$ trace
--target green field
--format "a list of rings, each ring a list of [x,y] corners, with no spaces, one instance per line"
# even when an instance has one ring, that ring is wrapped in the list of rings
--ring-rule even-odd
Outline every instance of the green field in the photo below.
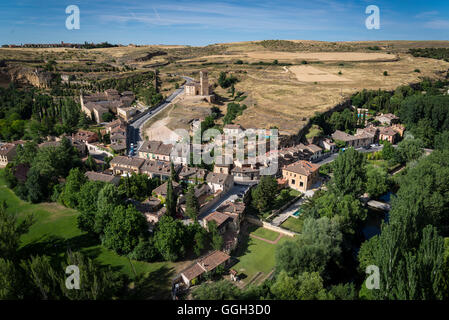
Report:
[[[246,237],[241,243],[235,255],[239,262],[232,267],[232,268],[236,270],[246,286],[258,272],[262,273],[257,279],[256,284],[270,273],[274,269],[275,263],[275,248],[281,243],[288,241],[289,237],[282,237],[277,244],[271,244],[261,240],[249,237]],[[258,230],[267,230],[260,228],[255,231],[255,234],[261,232]]]
[[[297,217],[299,218],[290,217],[284,222],[281,225],[281,227],[295,232],[300,233],[302,232],[303,220],[302,216]]]
[[[126,257],[117,255],[116,253],[101,246],[96,239],[92,239],[88,234],[80,230],[77,226],[77,220],[78,212],[55,203],[49,203],[33,204],[20,200],[6,185],[3,176],[3,170],[0,170],[0,201],[5,200],[8,206],[8,211],[17,213],[20,219],[29,214],[35,215],[35,222],[31,227],[28,233],[22,236],[20,251],[26,257],[32,254],[62,255],[69,248],[73,251],[80,250],[87,255],[93,258],[98,262],[104,265],[110,265],[115,269],[119,270],[134,279],[134,267],[136,274],[141,274],[160,273],[161,270],[165,270],[168,277],[172,273],[174,264],[166,262],[162,262],[148,263],[130,260]]]
[[[279,235],[279,233],[268,229],[263,228],[259,228],[254,231],[250,233],[253,234],[262,238],[265,239],[273,241],[277,239]]]

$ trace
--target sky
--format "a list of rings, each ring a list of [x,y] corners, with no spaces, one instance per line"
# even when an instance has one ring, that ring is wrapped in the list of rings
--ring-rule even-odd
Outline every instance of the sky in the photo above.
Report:
[[[203,1],[191,0],[136,0],[132,1],[102,0],[79,1],[73,0],[0,0],[0,44],[47,43],[67,42],[76,43],[92,42],[96,43],[105,41],[116,44],[164,44],[205,45],[217,43],[271,39],[341,41],[372,40],[449,40],[449,0],[383,0],[379,1],[363,0],[259,0],[222,1],[212,0]],[[80,28],[71,30],[66,29],[66,8],[69,4],[78,6],[80,13]],[[368,5],[376,5],[380,11],[380,29],[368,29],[364,23],[369,15],[365,11]]]

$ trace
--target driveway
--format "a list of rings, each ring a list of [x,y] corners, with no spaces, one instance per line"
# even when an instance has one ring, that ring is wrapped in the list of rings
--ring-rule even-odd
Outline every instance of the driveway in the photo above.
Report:
[[[215,211],[225,202],[228,201],[232,201],[238,199],[238,194],[246,192],[250,187],[250,185],[242,185],[234,184],[234,186],[225,194],[219,202],[208,210],[198,216],[198,220],[202,219],[206,216]]]
[[[280,226],[280,225],[297,211],[299,207],[303,204],[307,197],[305,196],[304,196],[297,201],[284,210],[283,212],[279,214],[272,220],[272,224],[276,226]]]

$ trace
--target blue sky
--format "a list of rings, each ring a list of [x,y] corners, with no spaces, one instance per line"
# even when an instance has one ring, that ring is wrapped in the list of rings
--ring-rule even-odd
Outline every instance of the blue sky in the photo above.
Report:
[[[124,1],[108,0],[79,1],[73,0],[1,0],[0,5],[1,14],[0,23],[0,44],[11,43],[52,43],[61,41],[78,43],[86,41],[91,42],[107,41],[112,43],[208,45],[213,43],[270,39],[296,39],[338,41],[361,40],[449,40],[449,1],[413,0],[388,0],[374,1],[368,0],[280,0],[201,1],[145,0]],[[380,30],[368,30],[365,26],[365,8],[369,5],[377,5],[380,9]],[[80,10],[80,30],[67,30],[65,26],[66,15],[65,8],[69,5],[77,5]]]

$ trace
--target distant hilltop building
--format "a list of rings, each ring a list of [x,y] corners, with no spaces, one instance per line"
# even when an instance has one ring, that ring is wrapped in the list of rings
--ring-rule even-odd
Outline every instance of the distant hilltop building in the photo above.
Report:
[[[195,81],[185,85],[185,91],[186,96],[193,96],[204,97],[207,101],[212,102],[214,98],[212,91],[211,85],[209,84],[208,77],[208,72],[207,70],[203,70],[201,71],[200,72],[200,80],[199,82]]]

